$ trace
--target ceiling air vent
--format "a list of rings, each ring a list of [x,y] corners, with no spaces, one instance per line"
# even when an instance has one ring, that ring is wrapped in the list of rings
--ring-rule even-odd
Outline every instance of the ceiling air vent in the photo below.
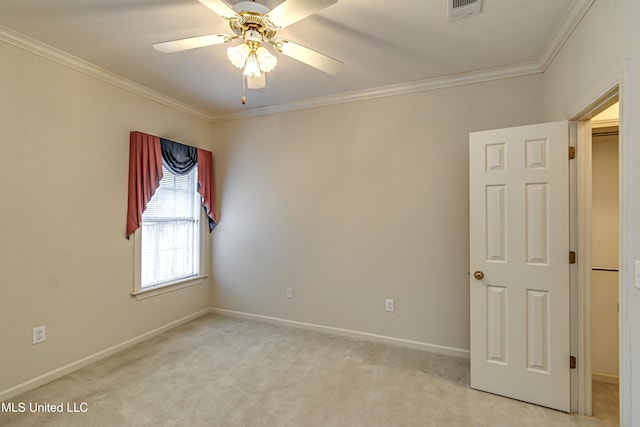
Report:
[[[482,0],[448,0],[449,16],[449,21],[452,21],[471,16],[476,15],[480,13]]]

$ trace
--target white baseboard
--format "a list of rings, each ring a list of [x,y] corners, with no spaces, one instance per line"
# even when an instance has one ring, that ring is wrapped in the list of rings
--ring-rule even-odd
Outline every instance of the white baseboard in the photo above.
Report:
[[[235,317],[251,319],[282,325],[310,330],[319,331],[333,334],[389,344],[420,350],[443,355],[465,358],[469,358],[470,354],[468,350],[409,340],[357,331],[295,321],[255,314],[218,308],[211,308],[211,312]]]
[[[599,382],[618,385],[619,383],[619,377],[615,375],[604,373],[596,372],[592,372],[592,381],[597,381]]]
[[[3,402],[28,391],[48,383],[98,361],[142,342],[167,331],[207,314],[214,313],[230,316],[255,320],[304,329],[324,332],[337,335],[411,348],[443,355],[465,358],[469,358],[469,351],[462,349],[391,337],[344,329],[283,319],[255,314],[217,308],[208,308],[189,315],[133,338],[81,359],[46,373],[0,392],[0,402]],[[596,379],[596,372],[593,377]]]
[[[193,314],[189,315],[143,334],[106,349],[69,364],[56,369],[0,392],[0,403],[35,388],[48,383],[63,376],[73,372],[89,364],[100,360],[151,338],[155,336],[207,314],[211,313],[211,309],[203,309]]]

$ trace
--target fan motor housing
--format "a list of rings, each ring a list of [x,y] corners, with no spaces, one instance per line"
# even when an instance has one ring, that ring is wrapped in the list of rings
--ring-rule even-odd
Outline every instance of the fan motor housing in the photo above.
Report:
[[[277,31],[269,22],[265,15],[253,12],[246,11],[242,11],[237,13],[240,19],[233,19],[229,21],[230,28],[236,35],[242,35],[249,31],[256,31],[261,34],[264,38],[269,39],[273,38]]]
[[[242,1],[235,4],[233,8],[238,15],[237,19],[231,19],[229,23],[233,32],[238,35],[244,35],[247,31],[254,30],[261,34],[262,38],[270,39],[274,37],[277,31],[265,15],[271,10],[266,5],[253,1]]]

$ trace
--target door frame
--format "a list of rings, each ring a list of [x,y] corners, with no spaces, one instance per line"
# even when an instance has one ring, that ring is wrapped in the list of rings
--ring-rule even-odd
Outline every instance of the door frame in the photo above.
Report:
[[[619,355],[620,425],[626,425],[631,418],[631,313],[629,290],[633,288],[633,263],[625,258],[633,244],[625,231],[632,221],[625,195],[630,184],[624,173],[631,165],[626,164],[631,141],[629,137],[631,119],[630,102],[630,62],[626,61],[619,73],[595,91],[593,95],[575,109],[569,120],[578,122],[576,139],[577,151],[575,171],[571,172],[571,188],[576,190],[570,204],[576,208],[572,213],[571,240],[575,245],[577,253],[577,268],[572,277],[572,296],[571,319],[576,321],[572,329],[572,349],[578,360],[576,372],[572,379],[572,411],[585,415],[592,415],[591,362],[591,150],[591,118],[615,102],[616,97],[619,102],[619,214],[620,218],[619,235],[620,270],[619,281]]]

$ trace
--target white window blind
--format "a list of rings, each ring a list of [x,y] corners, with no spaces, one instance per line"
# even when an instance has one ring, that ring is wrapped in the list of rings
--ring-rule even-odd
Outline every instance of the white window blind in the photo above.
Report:
[[[159,186],[142,216],[141,240],[141,288],[146,288],[188,277],[197,275],[199,271],[199,216],[200,198],[197,192],[197,166],[185,175],[175,175],[163,166],[163,177]]]

